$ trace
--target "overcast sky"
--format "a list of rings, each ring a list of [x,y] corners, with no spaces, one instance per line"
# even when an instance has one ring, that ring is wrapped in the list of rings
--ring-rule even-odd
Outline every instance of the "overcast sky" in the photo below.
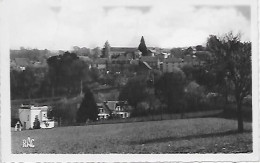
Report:
[[[71,49],[72,46],[88,47],[92,48],[97,46],[102,47],[107,39],[111,46],[125,46],[138,47],[142,35],[144,36],[147,46],[155,46],[167,48],[175,47],[194,46],[200,44],[205,44],[207,37],[211,34],[220,35],[232,31],[242,33],[242,41],[250,41],[250,6],[225,5],[181,4],[171,1],[172,2],[162,0],[158,1],[149,0],[149,3],[133,3],[129,0],[114,1],[114,0],[105,1],[75,0],[8,0],[10,39],[10,48],[17,49],[22,46],[24,47],[55,50],[60,49]]]

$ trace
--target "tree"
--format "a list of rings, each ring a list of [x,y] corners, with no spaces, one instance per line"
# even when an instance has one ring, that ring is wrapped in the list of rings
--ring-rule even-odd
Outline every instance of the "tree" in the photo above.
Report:
[[[138,51],[139,49],[142,53],[142,56],[147,56],[148,55],[148,51],[145,43],[144,37],[142,36],[140,43],[138,47]]]
[[[208,90],[212,90],[216,84],[216,76],[215,72],[206,67],[196,67],[198,68],[194,68],[193,75],[194,78],[199,85],[201,85],[206,86]]]
[[[81,47],[75,46],[73,46],[72,53],[75,53],[79,56],[89,56],[90,54],[90,49],[89,49],[85,47],[79,48]]]
[[[85,77],[85,73],[87,69],[88,71],[88,64],[85,62],[79,59],[79,57],[74,53],[66,52],[62,55],[55,56],[48,58],[47,62],[49,67],[49,77],[51,82],[53,95],[56,93],[55,90],[61,90],[63,91],[60,93],[73,94],[79,93],[81,82]]]
[[[166,104],[167,106],[167,110],[170,112],[179,112],[181,108],[182,104],[181,102],[183,98],[184,92],[185,81],[185,77],[184,73],[181,70],[177,71],[176,69],[176,71],[169,73],[165,73],[155,84],[155,93],[162,103]]]
[[[102,52],[99,47],[95,47],[97,48],[92,49],[92,58],[95,59],[99,58],[102,54]]]
[[[111,59],[110,52],[110,48],[111,48],[109,43],[107,40],[104,45],[104,49],[103,47],[102,52],[103,53],[102,58],[106,58]]]
[[[190,109],[194,111],[196,109],[200,109],[199,107],[200,101],[203,97],[204,95],[204,91],[203,87],[202,87],[194,81],[190,81],[192,82],[189,82],[187,86],[185,88],[185,101],[188,107],[188,109]]]
[[[78,123],[84,123],[88,120],[96,121],[98,117],[98,113],[99,113],[95,100],[93,95],[89,88],[85,87],[83,91],[84,93],[84,97],[81,103],[79,110],[77,112],[77,118],[76,118]]]
[[[33,125],[33,129],[40,129],[41,127],[40,128],[40,123],[38,117],[36,115],[35,120],[33,124],[35,125]]]
[[[147,88],[147,83],[145,82],[146,80],[146,76],[138,76],[129,80],[125,86],[124,86],[120,92],[119,99],[120,100],[125,101],[123,100],[127,100],[129,104],[135,108],[136,108],[138,103],[143,101],[144,100],[145,100],[148,95]]]
[[[201,45],[198,45],[194,48],[196,48],[196,51],[204,51],[205,49],[206,48]]]
[[[225,75],[226,79],[234,84],[234,90],[236,101],[237,108],[237,112],[238,132],[243,132],[244,128],[243,127],[242,102],[244,97],[250,94],[251,89],[252,85],[251,59],[251,42],[241,42],[239,34],[235,35],[231,32],[226,34],[222,37],[212,36],[209,37],[207,43],[207,49],[211,51],[214,54],[215,60],[214,66],[221,70],[221,72]]]
[[[20,76],[21,80],[21,84],[20,82],[22,89],[22,91],[27,95],[26,99],[27,98],[31,99],[33,96],[33,92],[35,92],[35,88],[37,87],[37,83],[35,82],[37,82],[34,69],[30,68],[25,69],[27,70],[22,71],[20,75],[22,76]]]

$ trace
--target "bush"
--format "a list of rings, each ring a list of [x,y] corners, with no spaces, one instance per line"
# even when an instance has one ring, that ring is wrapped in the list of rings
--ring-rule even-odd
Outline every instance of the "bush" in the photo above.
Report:
[[[201,108],[203,101],[204,96],[205,98],[204,89],[203,87],[202,87],[194,81],[191,81],[185,88],[185,93],[184,100],[186,103],[186,111],[194,111],[203,109]]]
[[[41,127],[40,128],[40,123],[37,117],[36,117],[34,122],[33,129],[40,129]]]

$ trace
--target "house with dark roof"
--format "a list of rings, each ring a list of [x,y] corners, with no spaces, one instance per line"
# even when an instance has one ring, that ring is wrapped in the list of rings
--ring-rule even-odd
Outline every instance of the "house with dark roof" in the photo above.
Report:
[[[131,107],[130,107],[126,101],[106,101],[102,103],[98,103],[97,105],[99,109],[99,115],[98,113],[99,119],[108,119],[109,117],[118,118],[129,118],[130,116]]]
[[[112,116],[116,118],[129,118],[130,116],[130,109],[131,111],[130,107],[126,101],[106,101],[105,104],[107,104],[108,108],[112,111]]]

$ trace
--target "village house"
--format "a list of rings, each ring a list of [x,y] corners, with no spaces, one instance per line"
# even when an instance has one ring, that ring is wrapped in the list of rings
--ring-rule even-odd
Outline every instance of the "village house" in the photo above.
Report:
[[[41,129],[42,128],[53,128],[54,126],[54,121],[50,119],[48,119],[48,106],[40,106],[28,105],[24,105],[22,104],[19,109],[19,119],[24,130],[25,129],[33,129],[37,120],[39,121]]]
[[[183,64],[183,60],[181,58],[171,57],[169,58],[167,58],[163,61],[161,69],[162,72],[173,72],[174,68],[177,67],[181,67]]]
[[[97,103],[97,104],[99,111],[99,115],[98,113],[99,119],[108,119],[109,117],[118,118],[129,118],[130,116],[130,112],[131,108],[126,101],[106,101],[102,103]]]
[[[112,113],[111,113],[113,117],[123,118],[127,118],[130,117],[130,112],[128,111],[130,108],[130,107],[127,103],[126,101],[106,101],[105,103],[104,101],[105,105],[107,105],[109,109]]]

